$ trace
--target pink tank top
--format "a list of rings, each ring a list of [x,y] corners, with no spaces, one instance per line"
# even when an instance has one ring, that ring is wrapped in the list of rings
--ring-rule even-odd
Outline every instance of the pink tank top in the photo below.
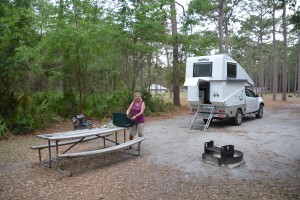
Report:
[[[137,106],[135,102],[134,101],[131,109],[131,113],[133,117],[134,116],[141,112],[142,104],[144,103],[143,101]],[[143,123],[145,122],[144,114],[142,114],[142,115],[133,120],[136,124]]]

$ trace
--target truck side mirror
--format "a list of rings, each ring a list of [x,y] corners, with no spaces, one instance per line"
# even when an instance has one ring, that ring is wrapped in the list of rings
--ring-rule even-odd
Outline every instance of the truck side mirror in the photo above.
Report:
[[[259,95],[257,94],[254,96],[259,97]]]

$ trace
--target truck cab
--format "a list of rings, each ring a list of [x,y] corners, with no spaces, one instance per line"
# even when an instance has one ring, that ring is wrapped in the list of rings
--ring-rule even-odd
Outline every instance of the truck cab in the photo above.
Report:
[[[248,114],[255,113],[257,118],[262,118],[263,116],[263,107],[264,105],[263,98],[256,94],[251,90],[247,88],[245,89],[246,99],[246,110],[244,114]]]

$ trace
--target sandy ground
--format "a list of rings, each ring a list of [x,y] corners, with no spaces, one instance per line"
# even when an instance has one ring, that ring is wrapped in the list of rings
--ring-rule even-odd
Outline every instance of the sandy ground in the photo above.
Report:
[[[263,119],[256,119],[254,115],[245,117],[241,126],[233,126],[227,121],[213,121],[207,132],[188,129],[193,116],[188,114],[188,110],[184,109],[180,112],[162,115],[158,118],[148,118],[145,128],[145,135],[146,139],[142,144],[141,156],[137,157],[118,152],[76,159],[74,177],[68,177],[59,173],[53,168],[47,168],[38,164],[38,152],[30,149],[30,145],[45,143],[33,135],[13,137],[0,141],[0,199],[300,199],[300,100],[295,98],[285,102],[279,102],[266,101]],[[227,166],[222,167],[201,161],[201,157],[204,150],[204,143],[211,140],[215,141],[215,147],[230,144],[244,153],[244,161],[242,165],[237,167]],[[59,130],[70,130],[71,126],[68,122],[43,132],[55,132]],[[74,151],[84,148],[93,148],[99,146],[99,142],[92,141],[75,148]]]
[[[208,176],[212,176],[221,178],[225,176],[236,179],[256,179],[262,177],[268,178],[289,179],[300,179],[300,105],[290,105],[281,110],[272,110],[266,107],[263,119],[256,119],[255,116],[246,116],[241,126],[232,126],[229,121],[213,121],[206,132],[195,130],[187,130],[191,121],[191,117],[182,116],[175,119],[160,121],[147,124],[146,132],[147,140],[144,146],[149,156],[160,164],[172,166],[186,173],[191,173],[204,178]],[[233,165],[223,169],[219,167],[213,167],[209,164],[202,162],[201,155],[204,151],[204,143],[212,140],[214,141],[215,145],[220,147],[229,144],[234,145],[235,149],[243,152],[245,164],[241,167],[233,168]]]

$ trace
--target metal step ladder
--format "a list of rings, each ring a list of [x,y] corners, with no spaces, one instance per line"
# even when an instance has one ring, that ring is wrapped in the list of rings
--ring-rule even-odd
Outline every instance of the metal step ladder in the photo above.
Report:
[[[208,128],[212,119],[215,106],[214,108],[214,106],[210,106],[206,108],[210,108],[211,109],[208,120],[207,121],[204,128],[204,131],[207,131]]]
[[[197,110],[190,125],[190,131],[193,128],[197,127],[198,128],[203,128],[204,132],[205,130],[206,132],[209,126],[213,116],[213,112],[215,107],[213,106],[208,106],[202,107],[202,105],[198,106]],[[200,111],[201,107],[203,108],[207,108],[211,109],[210,112],[209,116],[205,125],[195,124],[196,120],[200,118],[199,113],[199,109]]]

